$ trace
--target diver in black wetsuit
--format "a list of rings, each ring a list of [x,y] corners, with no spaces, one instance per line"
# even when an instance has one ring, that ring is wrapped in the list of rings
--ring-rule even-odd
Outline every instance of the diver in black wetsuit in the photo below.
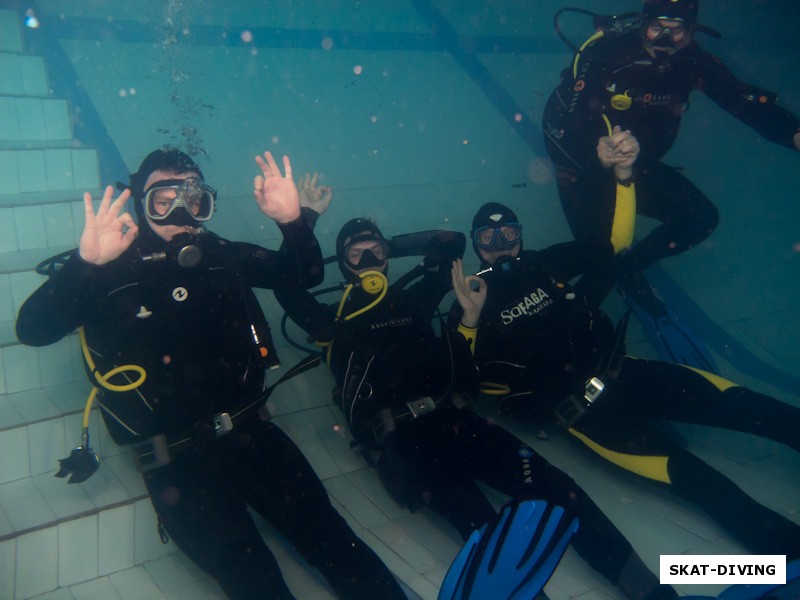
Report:
[[[538,251],[522,250],[522,229],[512,209],[494,202],[483,205],[473,219],[472,242],[484,272],[464,279],[460,265],[454,271],[454,286],[459,302],[452,305],[450,329],[458,328],[470,341],[480,371],[483,389],[497,396],[499,407],[517,418],[552,421],[555,415],[571,434],[603,458],[635,474],[666,484],[666,488],[701,507],[752,551],[761,554],[786,554],[790,559],[800,557],[800,526],[755,502],[734,483],[694,455],[656,424],[655,419],[666,419],[740,431],[766,437],[800,451],[800,409],[739,386],[716,375],[680,365],[624,356],[624,330],[616,332],[607,316],[587,302],[568,282],[586,271],[600,268],[614,256],[608,242],[570,241]]]
[[[247,509],[248,505],[273,525],[313,567],[319,569],[339,597],[351,600],[398,599],[406,598],[396,581],[371,549],[359,539],[330,503],[326,490],[296,445],[271,422],[264,406],[265,372],[279,364],[272,345],[269,327],[252,289],[285,285],[312,286],[322,281],[322,256],[310,225],[302,217],[288,158],[284,157],[285,178],[270,153],[256,159],[264,174],[255,179],[255,196],[262,212],[277,223],[285,239],[279,253],[253,244],[229,242],[202,228],[213,213],[216,193],[206,185],[199,167],[188,156],[173,148],[150,153],[129,182],[138,217],[138,226],[122,208],[130,193],[126,190],[113,202],[110,186],[95,214],[88,192],[85,196],[86,223],[78,250],[22,305],[16,325],[20,341],[37,346],[53,343],[81,326],[85,334],[89,379],[98,383],[101,412],[115,442],[133,445],[159,521],[181,550],[218,581],[230,599],[294,599]],[[144,369],[145,379],[139,382],[131,364]],[[103,376],[123,364],[122,374]]]
[[[477,391],[477,370],[461,335],[437,336],[431,323],[439,304],[450,288],[452,261],[463,254],[465,242],[463,234],[433,231],[419,247],[425,256],[422,265],[390,286],[385,278],[391,248],[375,224],[365,219],[353,219],[344,225],[335,242],[339,266],[349,285],[340,303],[324,306],[303,288],[276,287],[275,295],[290,317],[327,350],[328,362],[337,383],[333,398],[343,412],[352,435],[371,457],[384,484],[397,501],[412,510],[426,504],[449,521],[466,540],[472,531],[495,518],[495,510],[476,484],[477,480],[515,498],[538,498],[566,508],[568,515],[581,517],[573,545],[588,563],[633,598],[671,598],[676,593],[667,586],[658,586],[657,578],[646,568],[624,537],[574,481],[510,433],[479,416],[469,406]],[[422,278],[412,284],[414,275]]]
[[[614,176],[598,159],[595,149],[599,137],[611,135],[615,127],[632,132],[642,146],[635,175],[628,183],[635,181],[638,214],[661,221],[661,225],[612,263],[606,276],[586,278],[583,283],[593,304],[599,305],[616,279],[638,272],[663,258],[681,253],[706,239],[718,224],[718,211],[709,199],[676,169],[661,162],[677,136],[682,115],[688,109],[690,93],[699,89],[718,105],[770,141],[788,148],[800,149],[800,120],[776,104],[776,94],[739,82],[719,59],[702,50],[695,39],[698,0],[645,0],[640,26],[620,34],[599,32],[577,53],[572,67],[562,72],[562,81],[549,98],[543,114],[544,142],[557,171],[557,183],[562,206],[570,227],[577,240],[609,241],[615,218]],[[626,246],[615,244],[615,252],[621,252]]]

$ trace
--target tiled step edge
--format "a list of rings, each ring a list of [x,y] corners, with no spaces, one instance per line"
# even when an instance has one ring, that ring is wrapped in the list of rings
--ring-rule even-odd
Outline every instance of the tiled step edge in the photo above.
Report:
[[[145,497],[136,497],[91,513],[61,520],[49,526],[30,530],[7,539],[0,540],[0,597],[21,600],[129,569],[152,560],[163,558],[174,552],[173,544],[163,545],[157,533],[157,520],[149,499]]]

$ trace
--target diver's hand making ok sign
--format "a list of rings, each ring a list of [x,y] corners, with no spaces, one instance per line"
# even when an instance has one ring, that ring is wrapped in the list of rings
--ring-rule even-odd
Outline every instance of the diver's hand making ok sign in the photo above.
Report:
[[[271,153],[266,151],[263,158],[259,155],[255,159],[262,171],[263,175],[256,176],[254,180],[254,196],[261,210],[265,215],[279,223],[288,223],[300,217],[300,204],[298,190],[292,176],[292,170],[288,156],[283,156],[285,177],[281,172]]]
[[[487,283],[481,278],[474,275],[464,276],[463,265],[461,258],[452,262],[451,271],[451,277],[454,293],[463,311],[461,322],[464,326],[473,328],[478,325],[480,314],[486,301],[487,291]]]
[[[116,259],[129,247],[138,234],[138,227],[129,213],[120,211],[131,194],[129,190],[124,190],[112,204],[113,188],[109,185],[105,190],[102,200],[96,213],[93,208],[91,194],[88,192],[84,193],[85,225],[80,239],[79,250],[80,257],[86,262],[97,265],[103,265]]]

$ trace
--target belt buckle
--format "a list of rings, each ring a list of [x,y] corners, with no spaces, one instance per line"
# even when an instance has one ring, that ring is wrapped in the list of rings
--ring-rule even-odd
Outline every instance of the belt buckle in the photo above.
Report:
[[[233,423],[230,414],[225,412],[214,415],[213,420],[213,424],[215,436],[218,438],[223,436],[230,432],[233,428]]]
[[[373,417],[371,427],[374,438],[378,446],[382,446],[389,434],[396,429],[396,425],[395,420],[390,409],[386,408],[381,410]]]
[[[166,437],[161,433],[141,443],[134,445],[134,452],[136,461],[136,465],[138,472],[143,473],[166,465],[172,463],[172,458]]]
[[[584,399],[577,399],[579,398],[571,393],[569,396],[555,407],[554,413],[560,425],[566,429],[570,429],[575,422],[586,412],[588,406]]]
[[[436,409],[436,402],[429,396],[425,396],[405,403],[414,419],[431,412]]]
[[[588,404],[592,404],[600,396],[606,386],[603,381],[596,377],[592,377],[585,383],[585,392],[584,397]]]

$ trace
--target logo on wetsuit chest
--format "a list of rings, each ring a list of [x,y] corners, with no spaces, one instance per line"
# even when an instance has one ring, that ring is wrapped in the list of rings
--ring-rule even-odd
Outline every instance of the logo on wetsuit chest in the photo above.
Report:
[[[639,99],[642,104],[649,106],[668,106],[671,104],[672,94],[655,94],[648,92],[641,95]]]
[[[552,304],[553,300],[544,290],[539,288],[528,295],[514,307],[502,311],[500,316],[503,324],[506,325],[511,324],[517,318],[523,316],[531,316],[535,315],[544,308]]]
[[[187,289],[183,287],[178,287],[172,290],[172,296],[173,299],[178,302],[182,302],[188,299],[189,294]]]
[[[407,326],[413,324],[413,319],[410,317],[401,317],[403,318],[390,319],[383,322],[370,324],[370,328],[374,330],[377,329],[381,329],[389,327],[400,327]]]
[[[534,453],[530,448],[523,446],[517,451],[521,459],[522,474],[524,483],[532,483],[532,460]]]
[[[637,92],[633,93],[631,89],[626,89],[622,91],[623,86],[618,86],[617,82],[606,82],[605,89],[610,96],[609,103],[614,110],[621,111],[625,111],[631,108],[635,103],[649,107],[655,107],[670,106],[672,103],[672,93]]]

